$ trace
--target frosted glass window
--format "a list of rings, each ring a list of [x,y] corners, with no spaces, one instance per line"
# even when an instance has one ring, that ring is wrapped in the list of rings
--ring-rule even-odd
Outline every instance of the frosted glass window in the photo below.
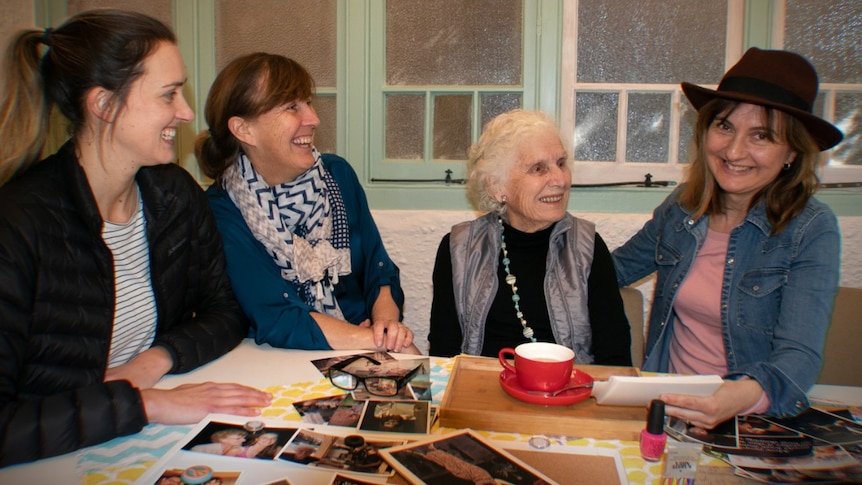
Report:
[[[682,81],[705,84],[716,84],[724,72],[727,26],[727,1],[705,0],[678,1],[656,0],[591,0],[578,2],[577,83],[678,83]]]
[[[322,153],[337,153],[337,147],[336,132],[335,128],[337,116],[336,109],[336,97],[333,95],[318,95],[313,100],[313,105],[320,119],[320,123],[315,133],[314,140],[315,147]]]
[[[424,155],[423,149],[425,109],[425,95],[402,95],[390,94],[385,97],[386,119],[386,158],[395,159],[423,159]]]
[[[386,5],[386,83],[392,85],[521,85],[522,45],[522,0],[472,0],[468,1],[446,0],[387,0]]]
[[[336,0],[280,0],[276,2],[269,0],[215,0],[216,64],[219,70],[237,56],[259,51],[283,55],[292,58],[309,70],[318,87],[336,87],[337,31]]]
[[[501,94],[491,93],[481,94],[481,126],[483,126],[489,121],[499,114],[521,107],[522,96],[519,94],[505,93]]]
[[[589,161],[612,161],[616,159],[617,118],[619,99],[619,93],[577,92],[575,100],[575,159]]]
[[[841,129],[845,137],[843,142],[832,152],[830,163],[842,165],[862,165],[862,92],[838,92],[836,96],[835,124]]]
[[[862,0],[786,0],[785,21],[785,48],[801,54],[808,58],[817,70],[821,83],[862,83],[862,51],[859,47],[862,42]]]
[[[433,159],[466,160],[468,149],[471,143],[472,95],[439,95],[434,97],[433,148]]]
[[[832,122],[841,129],[845,136],[844,140],[829,153],[829,165],[862,165],[862,96],[858,90],[833,90],[830,98],[831,86],[822,86],[826,83],[852,85],[862,89],[862,52],[859,48],[862,43],[862,0],[787,0],[785,11],[785,48],[799,53],[808,58],[817,70],[821,84],[821,92],[817,99],[814,110],[820,117],[832,109]],[[834,105],[823,105],[831,102],[834,98]]]
[[[671,97],[670,93],[630,93],[628,97],[626,162],[667,162],[669,155],[669,144]]]

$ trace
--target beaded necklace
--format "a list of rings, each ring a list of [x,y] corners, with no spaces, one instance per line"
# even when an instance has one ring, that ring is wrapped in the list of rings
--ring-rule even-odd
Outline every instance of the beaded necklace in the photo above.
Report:
[[[501,241],[502,261],[506,275],[505,279],[506,283],[510,285],[513,294],[512,299],[514,306],[516,316],[520,323],[523,329],[523,336],[532,342],[536,342],[533,329],[529,327],[519,306],[520,297],[517,291],[516,280],[516,276],[511,273],[509,265],[510,261],[508,255],[507,246],[503,232],[501,232]],[[502,218],[498,218],[501,228],[503,228],[503,223]]]

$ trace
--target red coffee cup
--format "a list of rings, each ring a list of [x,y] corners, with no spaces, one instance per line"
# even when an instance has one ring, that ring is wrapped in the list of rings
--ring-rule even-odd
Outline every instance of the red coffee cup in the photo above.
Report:
[[[571,378],[574,359],[574,352],[567,347],[553,343],[539,342],[531,342],[518,345],[516,348],[502,348],[497,355],[502,366],[516,375],[519,385],[526,390],[549,392],[561,389],[568,384]],[[507,355],[514,355],[514,367],[507,360]]]

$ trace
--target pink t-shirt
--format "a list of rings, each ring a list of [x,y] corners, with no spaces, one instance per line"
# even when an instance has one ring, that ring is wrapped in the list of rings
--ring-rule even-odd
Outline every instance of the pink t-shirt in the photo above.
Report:
[[[677,294],[674,304],[676,317],[670,349],[670,372],[682,374],[711,374],[724,375],[728,371],[722,332],[720,301],[726,254],[730,235],[709,230],[705,242],[696,256],[692,267]]]
[[[721,319],[721,289],[724,273],[724,267],[730,235],[709,230],[706,239],[701,249],[696,256],[691,270],[679,289],[674,305],[676,317],[670,349],[669,372],[681,374],[707,374],[726,375],[727,365]],[[770,402],[764,391],[759,400],[751,407],[739,414],[763,413],[768,409]]]

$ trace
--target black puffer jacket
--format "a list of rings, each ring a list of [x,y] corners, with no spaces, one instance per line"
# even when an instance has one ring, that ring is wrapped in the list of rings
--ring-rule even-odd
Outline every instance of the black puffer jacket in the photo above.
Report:
[[[113,256],[101,238],[102,221],[85,175],[69,142],[60,151],[0,188],[0,467],[61,454],[141,430],[148,421],[139,391],[127,381],[103,382],[111,338],[114,306]],[[142,195],[150,252],[152,281],[158,314],[155,344],[167,350],[173,357],[172,373],[186,372],[228,352],[246,335],[249,326],[234,298],[224,267],[222,243],[202,190],[185,170],[173,164],[139,169],[137,179]]]

